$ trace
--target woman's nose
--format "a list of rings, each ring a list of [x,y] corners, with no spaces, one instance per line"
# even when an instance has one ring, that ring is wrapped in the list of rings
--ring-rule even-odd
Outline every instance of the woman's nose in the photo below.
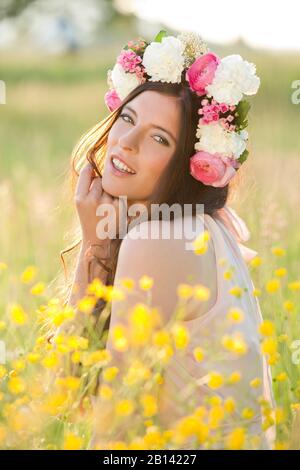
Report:
[[[139,139],[138,137],[138,133],[131,129],[127,132],[123,134],[119,137],[119,143],[122,148],[124,148],[132,150],[136,150],[138,147],[138,143]]]

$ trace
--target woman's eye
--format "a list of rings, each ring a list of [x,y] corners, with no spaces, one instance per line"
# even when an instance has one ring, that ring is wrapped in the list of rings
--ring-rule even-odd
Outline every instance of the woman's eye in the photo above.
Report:
[[[157,137],[162,140],[159,140],[161,141],[156,140],[157,142],[162,144],[165,145],[169,145],[168,141],[162,137],[158,135]]]
[[[124,122],[128,122],[132,121],[131,117],[127,114],[123,113],[124,114],[120,114],[120,117],[122,117],[123,121],[124,119],[123,118],[126,117],[128,117],[130,121],[124,120],[126,121]]]
[[[121,113],[120,116],[125,122],[133,122],[132,118],[127,114],[125,113]],[[155,139],[156,141],[157,142],[164,145],[168,146],[169,144],[167,140],[162,137],[158,135],[155,137],[157,137],[162,140],[159,141]],[[129,118],[129,120],[124,119],[125,117]]]

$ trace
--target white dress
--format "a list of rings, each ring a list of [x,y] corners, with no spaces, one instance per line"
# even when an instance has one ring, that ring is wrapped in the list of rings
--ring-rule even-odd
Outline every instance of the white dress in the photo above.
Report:
[[[214,217],[204,213],[204,226],[209,232],[213,244],[217,266],[217,295],[215,304],[205,313],[188,320],[183,320],[185,327],[189,330],[190,341],[183,353],[177,350],[165,369],[164,382],[160,391],[160,415],[163,423],[167,426],[171,424],[175,418],[181,417],[179,410],[189,397],[188,384],[195,378],[198,382],[196,397],[194,391],[195,406],[200,406],[207,395],[218,395],[223,399],[232,396],[238,405],[240,411],[245,408],[251,408],[254,412],[254,417],[243,422],[240,415],[233,427],[238,427],[247,424],[247,431],[254,436],[259,436],[260,442],[257,449],[272,449],[276,431],[273,426],[263,433],[261,428],[262,418],[260,406],[257,401],[258,396],[263,396],[274,409],[275,405],[272,389],[272,382],[270,368],[260,350],[260,337],[257,329],[262,320],[262,315],[257,298],[252,294],[254,287],[247,264],[257,253],[241,243],[249,238],[249,232],[243,220],[230,207],[226,206]],[[223,334],[233,334],[238,331],[242,335],[248,347],[247,353],[222,360],[219,353],[222,349],[221,340]],[[218,372],[227,378],[233,371],[239,371],[242,379],[234,385],[226,385],[214,390],[209,387],[205,379],[212,370]],[[231,324],[230,329],[224,332],[224,320],[230,307],[237,307],[244,312],[244,321],[236,325]],[[201,362],[196,361],[193,354],[194,348],[198,346],[210,351]],[[243,295],[238,298],[229,293],[230,288],[235,286],[245,288]],[[233,268],[233,279],[225,279],[223,274],[229,265]],[[260,378],[262,385],[258,388],[252,388],[249,383],[255,378]],[[231,429],[231,424],[222,424],[225,434]],[[222,259],[228,260],[226,264],[220,263]],[[187,444],[184,448],[190,448]]]

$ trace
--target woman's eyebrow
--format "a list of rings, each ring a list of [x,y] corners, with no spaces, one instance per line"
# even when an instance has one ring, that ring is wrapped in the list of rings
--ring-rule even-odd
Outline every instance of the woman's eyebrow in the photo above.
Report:
[[[159,129],[167,133],[173,139],[176,144],[177,142],[175,138],[171,132],[160,126],[158,126],[154,124],[152,124],[152,127],[156,127],[154,128]],[[137,112],[132,108],[128,105],[125,105],[123,109],[127,108],[129,110],[136,116],[137,116]]]

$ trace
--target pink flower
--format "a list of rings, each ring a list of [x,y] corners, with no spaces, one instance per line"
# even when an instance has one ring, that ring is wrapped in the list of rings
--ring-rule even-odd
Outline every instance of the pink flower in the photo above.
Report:
[[[197,58],[194,62],[188,69],[186,73],[186,79],[189,83],[191,89],[196,92],[200,96],[206,94],[206,86],[212,83],[216,70],[220,62],[218,56],[213,53],[207,53]]]
[[[224,187],[235,174],[235,169],[231,165],[227,165],[218,154],[212,154],[203,151],[199,151],[190,158],[190,174],[197,180],[201,182],[206,185],[210,185],[216,187]]]
[[[136,69],[142,61],[141,57],[136,54],[133,50],[129,49],[127,50],[123,49],[117,59],[117,63],[118,63],[123,67],[124,71],[128,72],[133,73],[137,70]]]
[[[121,102],[121,101],[115,89],[110,89],[112,90],[107,91],[104,98],[105,102],[107,106],[110,111],[113,111],[120,106]]]
[[[219,118],[219,106],[217,105],[207,105],[202,108],[203,112],[203,117],[201,121],[201,124],[208,124],[212,121],[217,121]]]
[[[221,103],[219,106],[222,113],[226,113],[229,109],[229,106],[225,103]]]

